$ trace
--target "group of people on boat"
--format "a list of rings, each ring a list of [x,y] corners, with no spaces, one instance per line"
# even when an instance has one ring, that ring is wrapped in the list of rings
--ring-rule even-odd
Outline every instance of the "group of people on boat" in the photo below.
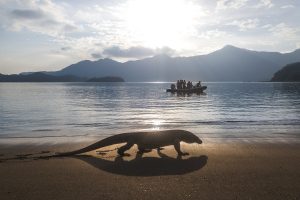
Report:
[[[171,84],[171,89],[173,90],[177,88],[178,89],[190,89],[197,88],[201,87],[201,81],[197,82],[195,86],[193,85],[192,81],[181,80],[177,80],[176,86],[175,84]]]

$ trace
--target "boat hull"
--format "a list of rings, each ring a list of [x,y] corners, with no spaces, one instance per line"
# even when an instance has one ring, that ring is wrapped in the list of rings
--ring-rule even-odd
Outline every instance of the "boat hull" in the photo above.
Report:
[[[208,86],[201,86],[203,87],[198,87],[190,89],[167,89],[166,92],[177,93],[203,93],[205,89],[206,91],[207,87]]]

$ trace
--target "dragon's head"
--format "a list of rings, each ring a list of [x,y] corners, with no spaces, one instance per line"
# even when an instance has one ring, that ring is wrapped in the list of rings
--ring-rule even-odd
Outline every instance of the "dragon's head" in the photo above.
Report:
[[[188,143],[195,143],[202,144],[202,140],[194,134],[188,131],[182,130],[180,132],[181,134],[179,135],[181,140],[182,141]]]

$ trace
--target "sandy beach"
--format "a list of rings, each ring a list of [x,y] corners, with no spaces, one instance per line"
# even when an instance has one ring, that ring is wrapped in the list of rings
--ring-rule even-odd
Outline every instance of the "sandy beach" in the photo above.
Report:
[[[209,143],[200,145],[182,144],[182,150],[191,154],[178,159],[172,146],[165,147],[159,154],[156,150],[136,158],[136,146],[129,150],[130,156],[123,158],[116,156],[116,151],[106,151],[115,149],[116,145],[103,148],[100,153],[93,152],[83,155],[71,157],[44,159],[32,159],[38,156],[50,154],[57,151],[64,151],[82,147],[87,144],[25,145],[1,145],[0,150],[0,193],[1,199],[105,199],[274,199],[300,199],[300,148],[298,144],[286,144],[282,143],[274,144],[252,143]]]

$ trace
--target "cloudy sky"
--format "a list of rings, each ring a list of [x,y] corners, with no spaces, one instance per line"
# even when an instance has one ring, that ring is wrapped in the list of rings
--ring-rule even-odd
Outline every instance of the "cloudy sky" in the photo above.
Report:
[[[8,74],[28,71],[57,70],[81,60],[95,60],[107,57],[121,61],[132,60],[151,56],[163,53],[173,56],[186,56],[204,54],[211,52],[229,44],[244,48],[262,51],[271,51],[290,52],[300,47],[300,0],[294,0],[162,0],[91,0],[85,1],[81,0],[0,0],[0,73]]]

